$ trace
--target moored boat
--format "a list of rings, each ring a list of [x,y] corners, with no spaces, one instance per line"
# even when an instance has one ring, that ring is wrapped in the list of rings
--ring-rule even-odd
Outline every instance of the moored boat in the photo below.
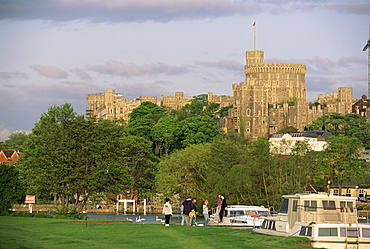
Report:
[[[249,227],[260,227],[265,217],[269,216],[269,209],[262,206],[257,206],[235,205],[228,205],[225,211],[225,215],[223,219],[222,223],[216,222],[214,218],[215,218],[215,209],[213,209],[213,213],[210,217],[210,221],[209,221],[208,225],[213,226],[226,226]]]
[[[313,247],[334,249],[341,248],[359,249],[370,248],[370,224],[364,223],[358,223],[358,219],[356,205],[356,197],[340,196],[329,195],[325,193],[317,194],[306,194],[284,195],[282,204],[280,210],[276,216],[266,217],[263,222],[260,228],[254,228],[252,232],[260,234],[283,236],[299,236],[309,238]]]

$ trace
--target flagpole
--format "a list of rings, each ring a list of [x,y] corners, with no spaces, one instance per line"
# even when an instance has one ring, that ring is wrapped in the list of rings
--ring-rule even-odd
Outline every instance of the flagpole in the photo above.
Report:
[[[253,23],[254,31],[254,52],[256,49],[256,22]]]

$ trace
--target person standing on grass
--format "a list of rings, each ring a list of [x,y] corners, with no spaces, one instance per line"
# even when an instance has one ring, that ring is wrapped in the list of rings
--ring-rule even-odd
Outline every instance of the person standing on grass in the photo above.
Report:
[[[224,222],[223,221],[223,218],[225,214],[225,210],[227,206],[226,199],[224,195],[220,195],[221,197],[221,201],[220,212],[219,217],[220,215],[220,223]]]
[[[204,226],[207,226],[209,219],[209,213],[208,202],[209,204],[208,200],[205,200],[203,206],[203,210],[204,222]]]
[[[168,198],[166,198],[166,204],[165,202],[162,212],[162,214],[166,215],[165,216],[165,226],[168,227],[170,222],[170,218],[172,215],[172,207],[170,203],[170,199]]]
[[[187,226],[191,226],[192,218],[192,217],[188,215],[191,213],[193,209],[193,205],[192,201],[191,196],[186,197],[188,198],[181,204],[185,207],[184,208],[183,214],[185,215],[185,219]]]
[[[219,223],[221,221],[220,218],[221,217],[220,214],[221,207],[222,201],[221,194],[218,194],[218,198],[217,203],[216,211],[215,215],[214,220],[215,223]]]
[[[184,213],[184,206],[182,203],[180,209],[181,216],[182,220],[181,218],[181,225],[184,225],[185,223],[185,217],[186,217]]]
[[[195,198],[192,199],[194,213],[192,219],[192,224],[190,225],[195,226],[197,225],[196,220],[196,215],[198,214],[197,205],[196,207],[197,199]]]

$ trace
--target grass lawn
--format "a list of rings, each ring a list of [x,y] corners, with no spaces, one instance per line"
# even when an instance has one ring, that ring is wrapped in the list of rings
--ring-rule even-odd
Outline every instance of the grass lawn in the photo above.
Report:
[[[169,227],[159,224],[122,224],[116,223],[104,224],[88,222],[87,227],[85,222],[75,223],[69,223],[77,220],[70,220],[50,218],[36,218],[20,217],[0,216],[0,248],[115,248],[203,248],[281,248],[313,248],[295,243],[305,243],[309,240],[302,238],[290,238],[258,235],[252,234],[250,229],[235,229],[223,227],[190,227],[177,225],[173,225]]]

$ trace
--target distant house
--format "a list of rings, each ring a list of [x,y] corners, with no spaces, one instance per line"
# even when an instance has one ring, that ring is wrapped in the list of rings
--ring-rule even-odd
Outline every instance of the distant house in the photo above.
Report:
[[[357,102],[352,105],[352,113],[354,113],[358,114],[363,117],[367,117],[368,122],[370,122],[370,99],[368,99],[366,95],[362,95],[362,98],[357,101]]]
[[[370,196],[370,185],[368,184],[362,184],[358,185],[347,185],[342,187],[342,191],[343,192],[339,193],[339,188],[337,187],[332,186],[330,189],[330,193],[334,195],[341,196],[347,196],[363,198]]]
[[[17,150],[11,149],[4,149],[0,150],[0,164],[6,163],[7,164],[15,164],[17,163],[18,159],[22,153],[15,151]]]
[[[289,155],[291,152],[291,150],[295,145],[297,141],[307,141],[312,150],[319,151],[324,150],[328,140],[330,136],[334,136],[332,134],[326,131],[303,131],[305,132],[291,133],[280,133],[272,134],[269,139],[270,144],[270,150],[280,155]]]

